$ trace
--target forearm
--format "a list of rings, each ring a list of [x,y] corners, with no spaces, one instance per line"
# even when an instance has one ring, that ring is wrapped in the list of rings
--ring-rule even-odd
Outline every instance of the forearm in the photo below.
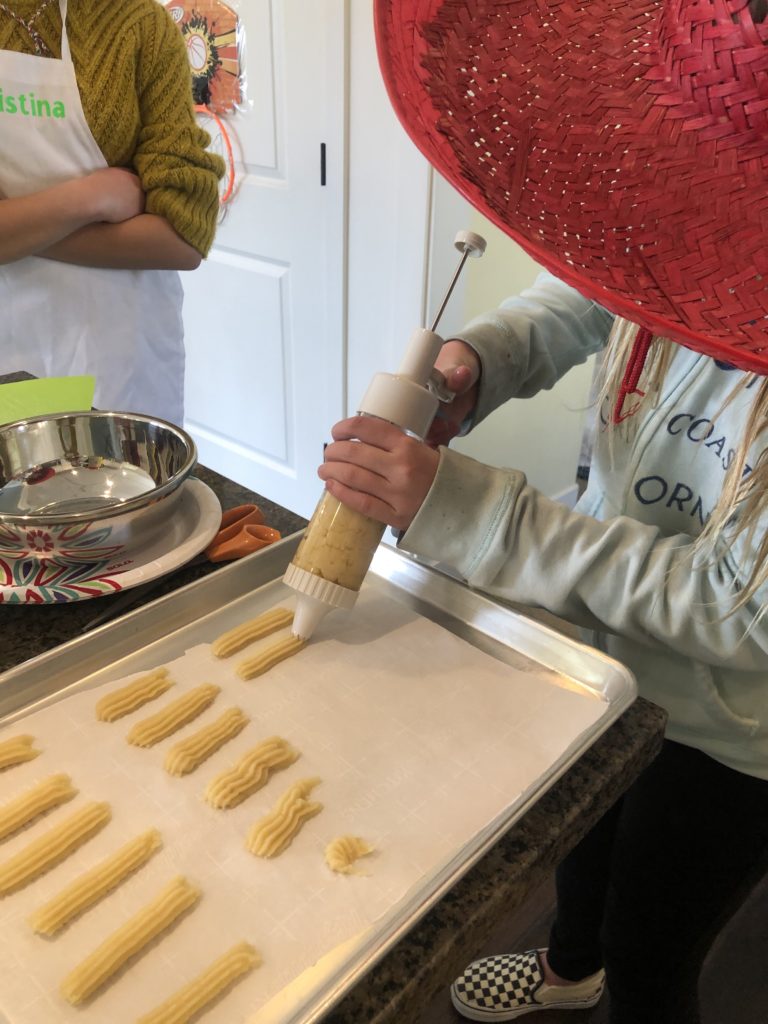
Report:
[[[513,397],[525,398],[552,387],[569,369],[582,362],[605,344],[613,318],[609,313],[550,275],[542,274],[532,287],[505,302],[496,310],[477,318],[453,336],[466,342],[477,352],[482,368],[479,394],[473,424],[478,423],[497,407]]]
[[[119,223],[100,223],[84,226],[46,248],[40,255],[49,259],[83,266],[116,269],[162,269],[193,270],[201,263],[201,255],[179,236],[165,218],[151,214],[141,214]]]
[[[573,622],[614,633],[642,643],[655,642],[703,662],[751,671],[765,665],[768,657],[768,630],[759,620],[761,595],[728,616],[737,590],[724,542],[711,555],[693,552],[693,538],[686,535],[665,536],[655,527],[622,515],[602,523],[545,497],[528,485],[522,473],[489,467],[444,448],[438,473],[423,505],[399,543],[405,550],[454,567],[471,586],[511,601],[539,606]]]
[[[33,255],[39,254],[92,222],[96,212],[90,207],[87,196],[77,182],[67,182],[42,191],[21,197],[8,199],[0,198],[0,264],[8,264]]]

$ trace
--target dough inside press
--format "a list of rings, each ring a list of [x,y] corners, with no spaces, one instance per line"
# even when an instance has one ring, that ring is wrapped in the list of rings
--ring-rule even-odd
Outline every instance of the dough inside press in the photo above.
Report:
[[[274,608],[257,617],[242,624],[223,634],[214,641],[211,648],[213,654],[220,658],[227,658],[251,643],[291,624],[293,620],[293,612],[284,608]]]
[[[220,996],[234,983],[261,964],[261,959],[254,947],[244,941],[232,947],[189,983],[181,988],[151,1012],[138,1018],[137,1024],[186,1024],[196,1018],[197,1014]]]
[[[108,982],[111,977],[129,960],[141,952],[150,942],[168,929],[187,911],[197,903],[201,895],[199,890],[193,886],[183,877],[179,877],[162,890],[156,897],[123,925],[106,938],[99,946],[64,978],[60,986],[61,993],[67,1001],[76,1006],[88,999]]]
[[[203,684],[185,694],[169,704],[155,714],[134,724],[127,736],[127,740],[130,744],[141,747],[151,747],[176,731],[200,715],[215,699],[220,691],[220,687],[210,684]]]
[[[222,714],[217,720],[176,744],[167,751],[164,762],[165,769],[172,775],[181,776],[192,772],[223,745],[239,733],[250,720],[239,708],[231,708]]]
[[[24,734],[0,742],[0,771],[33,759],[41,753],[33,747],[34,737]]]
[[[157,829],[151,829],[128,842],[93,868],[83,873],[51,899],[36,910],[29,919],[34,932],[48,936],[52,936],[101,900],[147,862],[153,854],[162,847],[162,839]]]
[[[47,777],[29,790],[0,808],[0,840],[5,839],[41,815],[74,797],[78,791],[74,788],[68,775],[60,774]]]
[[[161,667],[137,679],[123,687],[102,697],[96,704],[96,718],[102,721],[113,722],[160,696],[173,685],[167,668]]]
[[[260,653],[239,663],[236,669],[237,674],[243,679],[247,680],[262,674],[275,665],[300,651],[308,642],[304,639],[293,635],[289,635],[264,648]]]
[[[44,834],[27,845],[11,858],[0,864],[0,898],[24,886],[58,864],[105,826],[111,818],[110,804],[104,802],[100,803],[94,802],[84,806]]]
[[[305,821],[320,812],[324,806],[318,802],[311,802],[307,798],[312,789],[320,783],[321,779],[314,777],[298,781],[286,791],[274,809],[253,825],[246,838],[246,848],[255,855],[262,857],[275,857],[286,849],[298,833]]]
[[[297,760],[299,753],[285,740],[280,737],[274,736],[262,742],[242,756],[233,767],[222,772],[211,780],[205,790],[205,799],[212,806],[219,809],[228,809],[236,806],[265,785],[273,772],[286,768]]]

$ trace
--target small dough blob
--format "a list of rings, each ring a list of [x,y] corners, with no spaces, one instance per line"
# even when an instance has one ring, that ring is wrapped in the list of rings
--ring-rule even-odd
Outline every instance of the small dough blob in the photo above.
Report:
[[[224,771],[212,779],[206,788],[204,798],[212,806],[218,809],[228,809],[236,806],[265,785],[273,772],[286,768],[297,760],[299,753],[285,740],[277,735],[262,742],[242,756],[233,767]]]
[[[253,825],[246,838],[246,848],[256,856],[271,858],[278,855],[289,846],[306,820],[319,813],[323,807],[322,803],[307,801],[308,794],[322,781],[317,777],[299,780],[285,792],[274,809]]]
[[[189,1024],[203,1008],[208,1006],[232,985],[261,964],[261,959],[254,947],[244,941],[232,947],[189,983],[181,988],[151,1012],[138,1018],[137,1024]]]
[[[354,873],[353,867],[354,863],[358,858],[371,854],[374,848],[365,842],[362,838],[353,836],[341,836],[329,843],[325,851],[325,860],[331,870],[338,873],[349,874]]]

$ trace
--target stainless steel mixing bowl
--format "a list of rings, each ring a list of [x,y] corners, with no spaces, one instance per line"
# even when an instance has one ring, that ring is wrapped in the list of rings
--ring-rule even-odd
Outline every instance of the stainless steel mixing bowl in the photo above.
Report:
[[[11,558],[59,559],[84,562],[111,561],[127,548],[152,541],[173,515],[181,494],[181,486],[197,464],[196,444],[185,431],[161,420],[127,413],[83,412],[39,417],[0,426],[0,556]]]

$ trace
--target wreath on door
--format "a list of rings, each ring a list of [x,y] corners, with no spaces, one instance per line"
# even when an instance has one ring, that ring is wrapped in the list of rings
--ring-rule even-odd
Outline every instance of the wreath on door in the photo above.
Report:
[[[220,201],[222,205],[231,199],[235,190],[235,163],[230,133],[222,118],[235,113],[244,102],[244,33],[241,22],[235,10],[220,0],[170,0],[167,9],[180,30],[186,45],[192,77],[192,90],[195,107],[203,125],[212,137],[212,149],[224,158],[227,168],[220,193]]]

